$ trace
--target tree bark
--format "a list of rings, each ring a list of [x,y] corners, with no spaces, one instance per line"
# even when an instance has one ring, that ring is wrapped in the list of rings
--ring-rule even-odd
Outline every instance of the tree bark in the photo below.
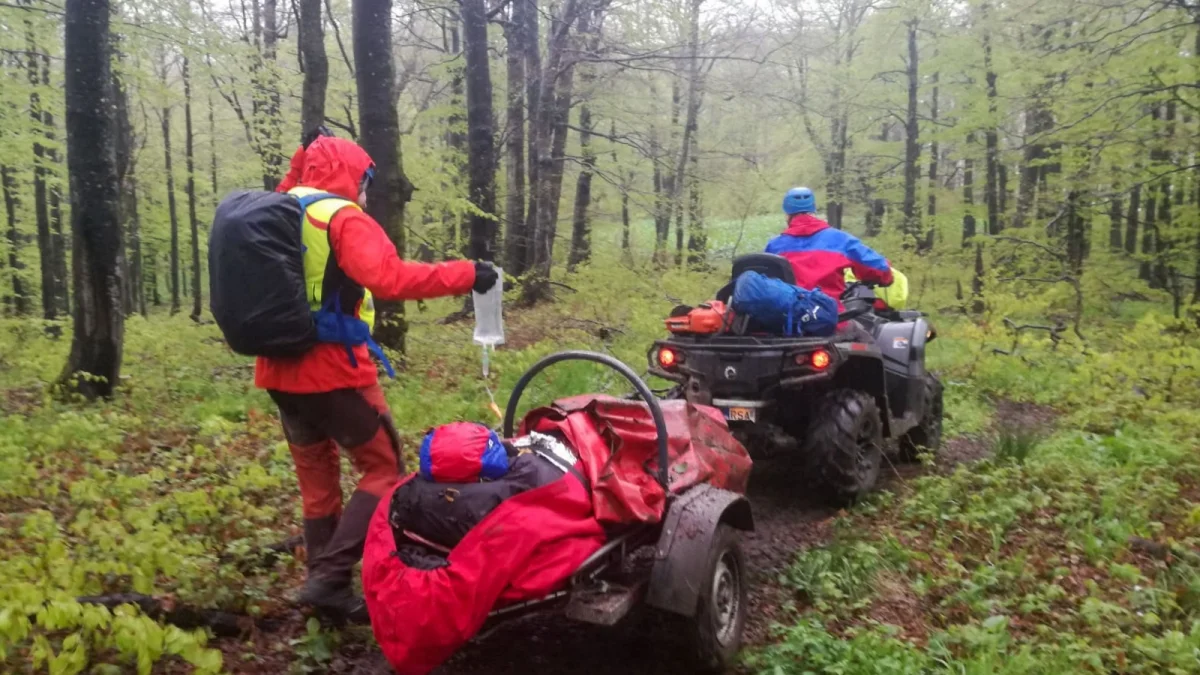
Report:
[[[919,23],[915,18],[907,21],[907,58],[906,63],[907,85],[907,105],[905,125],[905,157],[903,213],[905,236],[911,238],[915,250],[923,250],[923,234],[921,230],[921,217],[917,202],[917,188],[920,172],[920,146],[918,115],[919,97],[919,56],[917,34]]]
[[[462,177],[469,174],[469,169],[464,163],[471,151],[468,147],[467,134],[462,133],[463,119],[462,112],[468,107],[464,97],[464,68],[461,62],[463,51],[462,40],[459,29],[460,15],[447,10],[448,25],[443,23],[444,48],[447,54],[453,55],[454,62],[450,64],[451,74],[451,94],[449,104],[450,112],[447,118],[444,140],[451,153],[450,165],[454,168],[450,175],[450,180],[455,187],[461,185]],[[444,254],[447,259],[463,254],[459,218],[448,211],[443,216],[446,238]]]
[[[962,193],[964,205],[964,214],[962,218],[962,246],[967,247],[976,234],[977,226],[974,211],[974,160],[967,156],[964,160]],[[975,137],[973,133],[967,135],[966,144],[966,152],[970,153],[975,143]]]
[[[115,130],[109,32],[110,7],[108,0],[67,0],[65,8],[65,72],[66,124],[73,238],[74,332],[70,355],[60,381],[87,398],[110,395],[119,382],[123,343],[124,316],[121,308],[123,247],[121,226],[118,215],[118,182],[114,144]]]
[[[266,79],[262,84],[265,91],[266,104],[262,118],[263,132],[262,146],[265,163],[264,187],[268,190],[273,190],[283,175],[286,162],[282,147],[282,120],[280,84],[282,79],[278,76],[277,59],[277,46],[279,34],[277,4],[278,0],[262,0],[262,23],[263,53]]]
[[[586,99],[580,104],[579,123],[579,134],[582,159],[580,171],[577,178],[573,216],[572,238],[567,270],[574,271],[577,266],[591,259],[591,226],[588,212],[591,200],[591,184],[596,165],[596,155],[591,143],[593,124],[590,104],[587,97],[593,96],[595,75],[594,66],[587,64],[580,67],[581,94]],[[599,27],[594,25],[591,17],[586,13],[580,18],[578,32],[585,42],[588,55],[596,51]]]
[[[936,137],[930,142],[930,157],[928,175],[927,215],[932,219],[926,238],[925,249],[930,251],[933,247],[935,228],[934,220],[937,214],[937,192],[940,187],[938,180],[938,165],[940,154],[940,145]],[[936,129],[939,118],[939,87],[940,73],[936,72],[931,76],[933,85],[931,95],[930,118]]]
[[[523,229],[525,236],[524,249],[525,255],[520,266],[524,272],[528,272],[535,257],[535,237],[538,217],[537,212],[539,183],[539,149],[542,137],[549,131],[540,122],[542,80],[544,76],[541,60],[538,0],[513,0],[523,6],[521,29],[526,92],[526,112],[528,123],[526,127],[528,199]]]
[[[492,87],[488,58],[487,9],[484,0],[461,0],[461,10],[465,48],[465,71],[468,135],[468,191],[472,202],[479,212],[469,215],[469,257],[476,260],[495,261],[496,224],[495,175],[494,118],[492,104]]]
[[[1136,253],[1140,214],[1141,185],[1139,184],[1133,187],[1130,193],[1126,222],[1124,249],[1126,253],[1131,256]]]
[[[405,205],[411,198],[413,187],[402,169],[391,43],[391,0],[353,0],[352,11],[354,42],[354,60],[357,65],[356,86],[359,103],[360,144],[375,161],[375,179],[368,190],[367,211],[383,228],[401,256],[406,256],[406,238],[403,223]],[[376,338],[382,344],[403,354],[405,350],[407,328],[403,302],[379,303],[376,325]]]
[[[577,15],[578,0],[567,0],[555,14],[551,22],[545,68],[538,77],[540,82],[536,108],[536,135],[531,125],[531,137],[536,137],[536,176],[532,179],[531,210],[536,212],[530,273],[522,291],[525,301],[538,301],[547,295],[551,268],[559,197],[563,172],[563,154],[567,132],[566,115],[569,110],[573,73],[573,63],[565,59],[570,37],[570,29]]]
[[[118,74],[113,75],[113,90],[116,118],[115,158],[120,195],[119,208],[119,217],[122,224],[129,222],[129,267],[125,270],[128,276],[124,295],[126,316],[139,310],[145,315],[145,303],[140,282],[141,278],[140,227],[137,200],[137,189],[135,177],[135,166],[136,162],[134,129],[129,113],[129,102],[125,83]],[[114,45],[118,63],[122,59],[118,47]]]
[[[30,301],[23,274],[25,266],[20,257],[22,238],[17,226],[16,212],[18,207],[17,186],[13,170],[6,165],[0,165],[0,186],[2,186],[7,220],[8,266],[11,277],[11,294],[5,296],[6,309],[9,314],[17,316],[24,316],[28,314]]]
[[[180,285],[179,240],[177,208],[172,163],[170,119],[171,121],[171,111],[169,106],[164,106],[160,112],[160,124],[163,138],[167,196],[170,227],[170,267],[171,315],[179,312],[181,308]],[[166,87],[166,67],[165,63],[161,80]]]
[[[529,239],[525,218],[525,89],[526,85],[524,39],[527,21],[524,14],[530,7],[530,0],[512,0],[511,20],[505,29],[506,42],[507,104],[505,140],[506,201],[505,206],[505,257],[506,272],[514,276],[523,274],[528,253]]]
[[[701,269],[707,264],[707,230],[704,220],[702,196],[700,187],[698,148],[698,127],[693,135],[691,151],[689,161],[691,165],[688,180],[689,195],[688,206],[688,236],[687,247],[688,251],[687,262],[692,269]]]
[[[199,323],[202,312],[201,271],[199,227],[196,208],[195,167],[194,154],[194,142],[192,121],[191,90],[189,59],[185,54],[182,61],[182,73],[185,101],[184,105],[185,117],[185,151],[187,178],[186,183],[191,241],[192,275],[191,281],[192,303],[191,319]]]
[[[1110,250],[1114,253],[1118,253],[1122,251],[1122,233],[1123,207],[1121,199],[1114,195],[1110,201],[1109,216],[1110,225],[1109,242]]]
[[[58,313],[65,316],[70,314],[70,294],[68,290],[68,272],[66,260],[66,241],[64,235],[62,207],[62,185],[61,168],[57,168],[48,172],[50,179],[48,183],[49,193],[49,211],[52,236],[52,247],[54,254],[54,284]],[[60,153],[53,148],[56,138],[56,123],[53,113],[48,109],[43,109],[43,120],[46,138],[51,147],[46,152],[49,163],[55,167],[61,167],[62,161]],[[51,87],[49,55],[42,53],[42,83],[44,87]]]
[[[301,129],[303,135],[325,122],[325,103],[329,72],[324,40],[322,13],[322,0],[298,0],[299,16],[297,30],[298,50],[303,60],[304,70],[301,109]]]
[[[684,123],[680,146],[679,157],[671,187],[671,206],[676,214],[677,241],[676,246],[676,265],[681,265],[683,261],[683,224],[684,207],[682,197],[689,159],[695,145],[695,137],[698,126],[698,115],[701,101],[700,84],[699,59],[698,55],[700,11],[703,0],[690,0],[689,29],[687,47],[688,52],[687,93],[684,110]]]
[[[210,180],[211,184],[212,200],[214,208],[218,205],[220,198],[218,187],[218,173],[217,140],[214,109],[211,90],[208,96],[208,119],[210,138]]]
[[[32,144],[32,159],[35,214],[41,284],[41,300],[43,319],[48,322],[56,320],[57,312],[53,242],[50,225],[46,179],[45,150],[41,140],[45,132],[40,99],[40,61],[33,33],[33,22],[26,19],[27,73],[30,90],[29,98],[30,116],[33,122],[34,134]]]
[[[985,133],[986,153],[986,201],[988,218],[987,233],[991,235],[999,234],[1002,230],[998,200],[998,160],[997,103],[997,75],[993,68],[990,27],[985,27],[983,39],[985,75],[989,116]],[[985,2],[982,11],[986,25],[989,5]]]

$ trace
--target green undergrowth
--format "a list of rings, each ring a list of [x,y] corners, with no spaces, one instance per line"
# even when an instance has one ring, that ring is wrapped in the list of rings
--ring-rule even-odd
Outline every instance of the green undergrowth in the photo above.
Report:
[[[996,354],[1000,336],[975,323],[956,325],[940,356],[947,381],[947,427],[951,430],[979,417],[988,401],[1010,400],[1052,406],[1058,419],[1048,427],[1017,416],[993,421],[990,459],[907,481],[895,494],[881,494],[836,520],[830,544],[801,552],[779,580],[791,596],[790,617],[775,628],[776,642],[744,657],[751,670],[776,675],[815,673],[1195,673],[1200,667],[1200,392],[1197,387],[1200,341],[1194,328],[1152,312],[1130,320],[1093,323],[1087,344],[1029,340],[1014,354]]]

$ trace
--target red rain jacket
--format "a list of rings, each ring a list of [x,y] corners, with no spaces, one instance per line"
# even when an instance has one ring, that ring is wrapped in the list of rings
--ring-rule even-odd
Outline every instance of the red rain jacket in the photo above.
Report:
[[[340,268],[354,281],[369,290],[376,301],[409,300],[466,294],[474,283],[474,264],[469,261],[448,262],[434,265],[407,262],[400,259],[393,244],[377,222],[359,209],[347,207],[339,210],[329,223],[315,223],[328,228],[332,251]],[[320,393],[346,388],[364,388],[376,383],[378,379],[376,367],[365,345],[354,347],[358,367],[352,367],[344,345],[328,343],[318,345],[302,356],[288,359],[259,357],[256,364],[255,383],[257,387],[292,393]],[[332,137],[319,137],[306,150],[300,149],[293,158],[293,168],[298,160],[304,162],[298,185],[320,189],[352,201],[357,199],[362,178],[372,161],[365,151],[351,141]]]

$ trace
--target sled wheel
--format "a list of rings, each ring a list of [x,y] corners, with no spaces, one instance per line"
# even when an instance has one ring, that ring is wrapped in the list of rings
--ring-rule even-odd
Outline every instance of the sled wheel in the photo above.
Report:
[[[924,390],[924,414],[919,424],[907,432],[900,440],[900,449],[899,458],[904,461],[915,461],[921,450],[927,450],[936,454],[940,448],[943,423],[943,386],[933,375],[927,373],[925,377]]]
[[[746,567],[738,531],[728,524],[721,523],[715,532],[696,614],[689,621],[687,632],[697,672],[712,673],[723,672],[732,666],[741,647],[748,608]]]
[[[810,424],[805,442],[804,453],[821,485],[838,504],[852,503],[869,493],[874,487],[880,472],[882,457],[882,428],[878,408],[874,398],[866,393],[852,390],[836,390],[829,393],[819,402]]]

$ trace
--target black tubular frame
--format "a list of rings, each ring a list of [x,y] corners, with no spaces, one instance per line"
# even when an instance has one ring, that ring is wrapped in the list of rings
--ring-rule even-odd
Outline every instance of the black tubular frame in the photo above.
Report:
[[[580,350],[574,350],[556,353],[546,357],[536,363],[525,372],[515,385],[507,404],[503,424],[503,433],[506,438],[512,438],[514,433],[514,423],[518,404],[521,396],[531,380],[543,370],[556,363],[569,360],[588,361],[605,365],[621,374],[632,384],[642,400],[649,408],[656,428],[658,459],[658,472],[655,477],[665,490],[668,488],[668,467],[669,461],[667,428],[662,410],[657,399],[643,380],[630,368],[618,359],[606,354]]]

